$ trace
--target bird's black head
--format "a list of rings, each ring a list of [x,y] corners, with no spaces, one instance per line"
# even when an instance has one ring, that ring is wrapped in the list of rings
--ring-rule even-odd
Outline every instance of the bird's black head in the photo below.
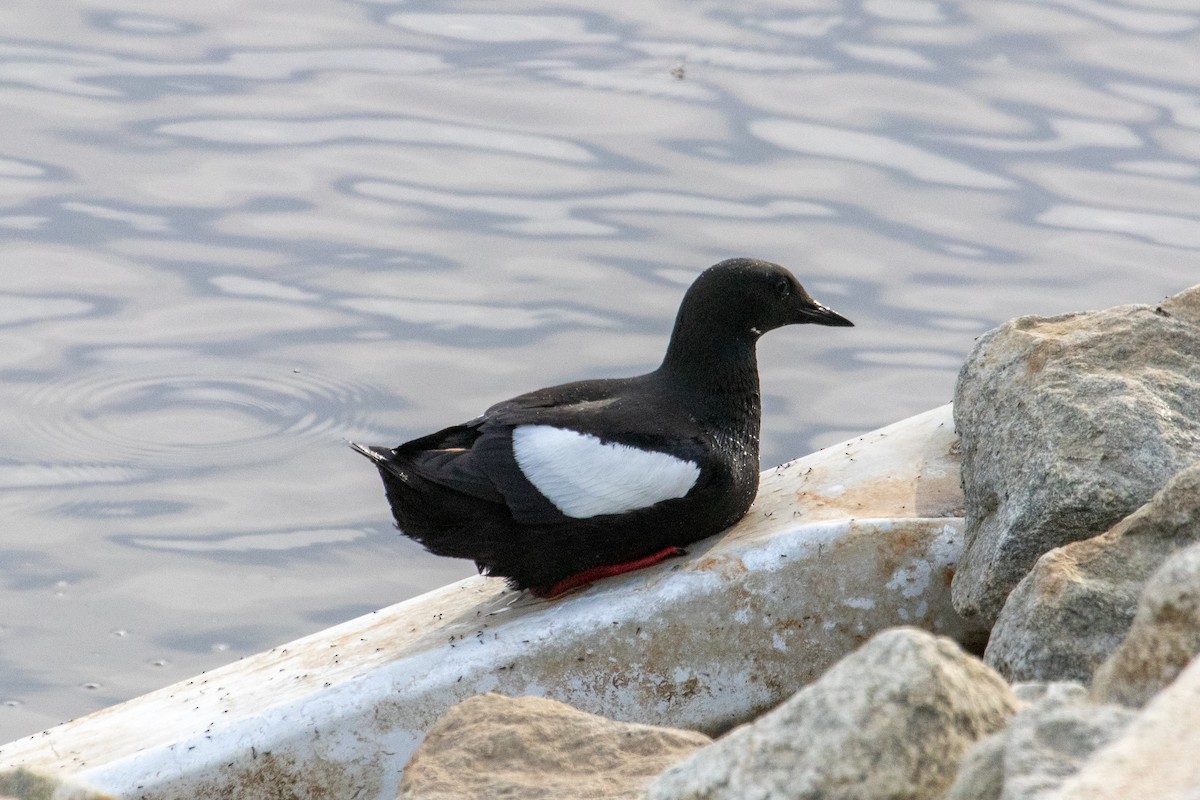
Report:
[[[702,273],[687,291],[680,309],[680,321],[737,336],[746,335],[755,339],[768,331],[790,324],[816,324],[830,326],[854,326],[849,320],[814,300],[790,272],[777,264],[749,258],[736,258],[720,262]]]
[[[768,331],[790,324],[853,325],[850,321],[813,300],[790,272],[775,264],[754,259],[738,258],[720,262],[702,273],[688,289],[681,304],[662,365],[655,373],[671,377],[668,385],[678,387],[692,415],[735,432],[757,470],[757,440],[760,412],[760,399],[755,348],[758,338]]]

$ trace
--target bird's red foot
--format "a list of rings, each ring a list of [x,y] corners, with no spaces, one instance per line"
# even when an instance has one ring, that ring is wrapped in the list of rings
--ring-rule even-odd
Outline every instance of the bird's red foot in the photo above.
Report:
[[[597,580],[639,570],[656,564],[668,558],[686,555],[687,551],[682,548],[672,546],[638,559],[620,563],[591,568],[563,579],[545,589],[530,589],[530,594],[543,599],[551,599],[579,587],[588,585]]]

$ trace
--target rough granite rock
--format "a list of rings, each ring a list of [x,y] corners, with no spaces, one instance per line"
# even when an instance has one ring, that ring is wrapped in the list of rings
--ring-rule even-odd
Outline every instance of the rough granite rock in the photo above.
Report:
[[[960,763],[954,782],[943,800],[1003,800],[1004,780],[1004,757],[1007,740],[1007,729],[983,738],[971,748]]]
[[[1038,680],[1073,680],[1089,683],[1095,670],[1116,648],[1130,628],[1142,589],[1155,569],[1180,548],[1200,540],[1200,463],[1177,474],[1151,501],[1102,535],[1047,552],[1011,593],[997,621],[985,653],[985,661],[1011,681]]]
[[[1200,542],[1176,552],[1151,576],[1141,595],[1133,622],[1128,634],[1113,655],[1097,670],[1092,687],[1092,698],[1102,702],[1115,702],[1134,707],[1142,707],[1159,691],[1171,683],[1200,651]]]
[[[830,668],[822,677],[755,722],[739,728],[663,773],[649,787],[646,798],[656,800],[917,800],[940,798],[953,778],[960,757],[972,743],[1001,728],[1017,706],[1012,692],[998,675],[950,641],[909,627],[886,630]]]
[[[1143,708],[1120,736],[1094,753],[1076,775],[1067,779],[1060,790],[1050,795],[1047,800],[1194,800],[1200,797],[1200,705],[1200,659],[1194,659],[1175,681],[1158,694]]]
[[[607,800],[638,797],[645,785],[664,769],[712,741],[708,736],[690,731],[618,722],[578,711],[557,701],[534,697],[511,698],[489,693],[464,700],[440,717],[405,768],[398,797],[404,800],[460,800],[464,798],[503,798],[507,800],[557,800],[574,797]]]
[[[962,615],[994,622],[1008,594],[1041,555],[1054,547],[1100,534],[1147,501],[1171,476],[1200,457],[1200,285],[1153,306],[1135,305],[1047,318],[1022,316],[982,336],[960,372],[954,402],[956,426],[962,438],[966,519],[965,547],[953,584],[954,604]]]
[[[1053,683],[1046,686],[1040,699],[1019,711],[1006,729],[983,740],[968,753],[945,800],[1045,800],[1071,775],[1077,772],[1093,752],[1119,735],[1135,716],[1134,712],[1116,705],[1089,703],[1087,689],[1076,683]]]

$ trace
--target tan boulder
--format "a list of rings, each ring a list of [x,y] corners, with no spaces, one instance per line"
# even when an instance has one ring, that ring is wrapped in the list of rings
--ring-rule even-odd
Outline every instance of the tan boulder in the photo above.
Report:
[[[648,782],[657,774],[711,741],[709,737],[692,731],[618,722],[576,710],[562,703],[538,697],[508,697],[491,693],[475,696],[456,705],[439,718],[406,767],[399,792],[401,800],[460,800],[464,798],[503,798],[507,800],[559,800],[563,798],[614,800],[638,797]]]
[[[1200,651],[1200,542],[1176,552],[1151,577],[1142,593],[1130,631],[1116,651],[1097,671],[1092,688],[1093,697],[1100,702],[1115,702],[1136,707],[1144,705],[1160,690],[1171,683]]]
[[[1179,549],[1200,540],[1200,463],[1179,472],[1147,503],[1102,535],[1058,548],[1043,555],[1007,599],[987,647],[985,660],[1010,681],[1072,680],[1088,683],[1097,667],[1111,655],[1129,631],[1144,586],[1157,568]]]
[[[1200,795],[1200,703],[1200,659],[1194,659],[1175,681],[1151,700],[1119,737],[1095,753],[1075,776],[1068,779],[1057,793],[1046,800],[1130,800],[1134,798],[1152,798],[1156,800],[1193,800]]]
[[[1076,682],[1018,686],[1018,695],[1030,702],[1016,714],[1004,730],[979,742],[961,763],[954,783],[944,800],[1043,800],[1071,775],[1076,773],[1094,752],[1120,735],[1135,717],[1135,712],[1117,705],[1090,703],[1086,688]]]

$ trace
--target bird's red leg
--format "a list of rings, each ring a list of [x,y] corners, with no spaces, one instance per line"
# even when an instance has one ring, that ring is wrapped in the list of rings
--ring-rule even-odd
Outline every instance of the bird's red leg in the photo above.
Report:
[[[580,586],[585,586],[597,580],[649,567],[671,557],[686,555],[686,550],[673,546],[635,560],[587,569],[557,582],[546,589],[530,589],[530,593],[539,598],[551,599]]]

